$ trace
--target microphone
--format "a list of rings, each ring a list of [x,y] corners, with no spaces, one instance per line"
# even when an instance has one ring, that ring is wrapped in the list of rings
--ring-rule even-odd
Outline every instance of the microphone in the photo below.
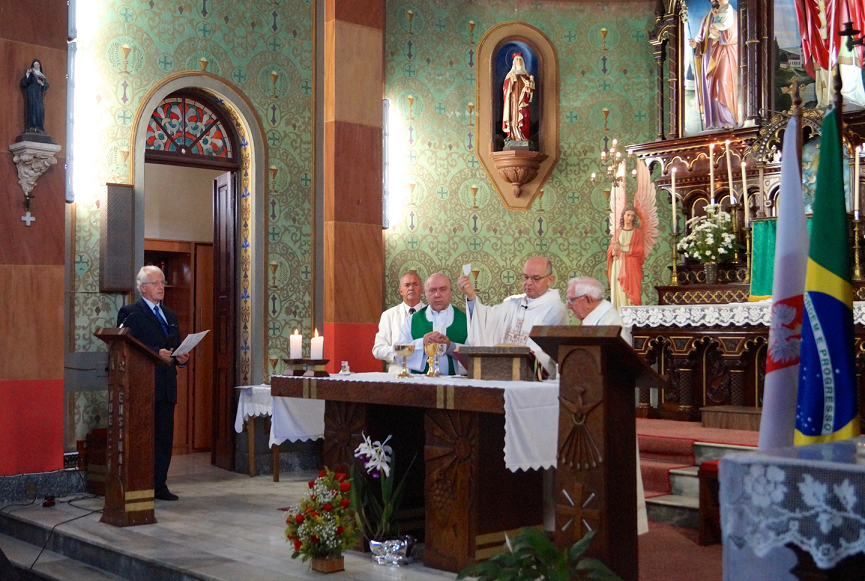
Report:
[[[133,311],[127,315],[118,327],[119,328],[123,328],[128,320],[135,315],[136,315],[140,314],[136,311]]]

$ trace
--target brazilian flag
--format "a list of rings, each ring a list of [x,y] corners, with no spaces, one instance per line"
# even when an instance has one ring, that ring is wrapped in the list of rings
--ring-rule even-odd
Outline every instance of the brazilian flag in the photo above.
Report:
[[[836,119],[837,110],[826,114],[822,128],[820,159],[818,166],[804,298],[804,308],[800,358],[800,374],[794,442],[798,445],[845,439],[859,435],[854,357],[853,290],[851,279],[847,217],[843,183],[841,146]]]

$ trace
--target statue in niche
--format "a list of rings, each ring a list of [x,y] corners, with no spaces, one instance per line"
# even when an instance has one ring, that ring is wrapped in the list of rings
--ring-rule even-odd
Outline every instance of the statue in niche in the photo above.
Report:
[[[506,135],[505,146],[528,146],[531,124],[530,104],[533,98],[535,87],[534,75],[530,75],[526,69],[522,53],[513,53],[512,66],[503,83],[503,107],[502,128]]]
[[[32,133],[44,134],[44,92],[48,89],[49,85],[44,73],[41,63],[38,59],[34,59],[25,74],[20,83],[25,99],[25,132]]]
[[[697,103],[701,116],[703,130],[732,128],[739,125],[738,89],[739,77],[738,19],[736,9],[726,0],[711,0],[712,7],[702,20],[697,34],[688,41],[694,51]]]
[[[611,203],[611,240],[607,252],[607,272],[610,285],[611,302],[616,309],[625,306],[642,304],[641,291],[643,276],[643,267],[645,260],[650,254],[656,242],[658,234],[658,222],[655,187],[651,179],[651,175],[645,163],[637,161],[637,186],[633,205],[628,204],[625,186],[625,163],[621,163],[617,174],[621,179],[610,197]]]

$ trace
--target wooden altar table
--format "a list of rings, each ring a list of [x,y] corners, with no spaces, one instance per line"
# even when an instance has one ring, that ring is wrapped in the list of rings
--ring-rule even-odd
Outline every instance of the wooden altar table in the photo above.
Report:
[[[558,382],[495,382],[443,377],[396,380],[386,373],[368,373],[342,377],[320,378],[274,376],[271,380],[271,392],[274,397],[326,399],[324,460],[329,469],[347,472],[354,460],[353,454],[365,434],[381,441],[391,434],[399,478],[415,453],[418,458],[408,475],[403,508],[410,512],[414,509],[424,515],[424,528],[420,532],[425,542],[424,562],[427,566],[457,572],[475,561],[487,558],[501,550],[505,532],[511,533],[523,526],[540,526],[543,520],[542,473],[538,470],[510,472],[504,462],[505,420],[505,383],[511,386],[529,384],[533,390],[553,390],[553,400],[558,394]],[[548,426],[554,434],[559,427],[556,420]]]

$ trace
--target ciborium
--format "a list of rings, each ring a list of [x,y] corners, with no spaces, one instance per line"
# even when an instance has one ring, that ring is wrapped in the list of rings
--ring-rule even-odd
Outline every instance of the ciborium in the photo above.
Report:
[[[411,356],[414,352],[415,348],[414,344],[394,344],[394,351],[397,357],[402,357],[403,359],[402,366],[403,368],[401,372],[394,377],[396,378],[409,378],[413,375],[407,370],[407,357]]]

